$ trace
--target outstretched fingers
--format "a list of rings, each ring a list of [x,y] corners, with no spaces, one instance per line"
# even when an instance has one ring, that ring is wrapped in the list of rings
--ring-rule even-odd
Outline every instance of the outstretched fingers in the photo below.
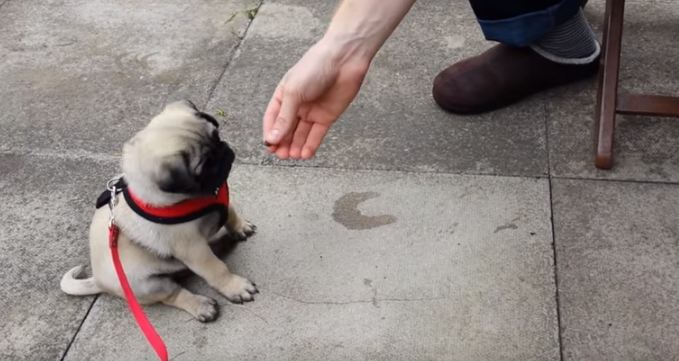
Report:
[[[311,128],[304,144],[301,151],[301,159],[307,160],[313,157],[320,146],[329,129],[329,126],[324,124],[314,123]]]
[[[294,159],[300,159],[301,157],[303,147],[314,124],[305,120],[301,120],[298,124],[293,137],[290,147],[290,157]]]
[[[273,105],[271,112],[267,111],[267,115],[264,122],[265,128],[264,141],[271,145],[278,145],[284,140],[291,137],[298,123],[298,114],[301,103],[301,97],[297,94],[293,92],[287,92],[283,90],[277,90],[281,97],[280,103]],[[272,123],[271,119],[274,119]]]

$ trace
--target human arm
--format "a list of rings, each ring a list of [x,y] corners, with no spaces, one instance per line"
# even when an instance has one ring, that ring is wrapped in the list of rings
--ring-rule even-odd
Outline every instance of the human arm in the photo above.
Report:
[[[302,58],[287,72],[277,87],[266,110],[263,121],[263,135],[269,151],[275,153],[280,159],[294,158],[308,159],[313,157],[330,127],[348,107],[357,94],[371,62],[375,55],[412,6],[415,0],[344,0],[338,8],[324,36],[306,52]]]

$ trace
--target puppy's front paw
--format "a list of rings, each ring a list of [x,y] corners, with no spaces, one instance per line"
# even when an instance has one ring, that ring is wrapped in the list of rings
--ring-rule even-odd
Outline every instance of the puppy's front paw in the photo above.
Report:
[[[219,291],[231,302],[241,304],[245,302],[249,302],[254,300],[254,294],[259,292],[256,287],[256,285],[245,278],[237,275],[231,275],[227,282],[225,284]]]
[[[256,232],[256,226],[248,221],[243,219],[229,232],[236,240],[240,241],[244,241]]]
[[[194,313],[196,319],[201,322],[208,322],[212,321],[216,319],[218,315],[218,311],[217,302],[209,297],[199,296],[199,301]]]

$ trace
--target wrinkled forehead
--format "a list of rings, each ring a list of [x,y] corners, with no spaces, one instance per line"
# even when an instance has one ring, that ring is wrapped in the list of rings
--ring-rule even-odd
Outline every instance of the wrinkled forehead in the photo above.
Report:
[[[149,128],[154,128],[156,129],[168,126],[183,128],[195,128],[197,125],[201,128],[205,129],[209,135],[213,131],[219,128],[219,122],[211,115],[197,109],[195,105],[189,101],[185,100],[168,104],[161,113],[156,116],[149,124]]]
[[[192,101],[188,100],[181,100],[183,101],[176,102],[178,106],[183,106],[193,111],[193,114],[197,117],[202,119],[212,124],[214,127],[219,128],[219,124],[215,118],[208,114],[203,112],[199,111],[197,107]]]

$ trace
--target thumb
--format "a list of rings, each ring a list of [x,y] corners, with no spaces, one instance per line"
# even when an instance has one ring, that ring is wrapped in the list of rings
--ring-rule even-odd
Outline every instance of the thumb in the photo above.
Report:
[[[284,92],[282,98],[280,111],[274,122],[272,129],[267,135],[265,141],[270,144],[278,144],[283,138],[294,130],[298,120],[298,111],[301,100],[295,95],[291,95],[290,93]]]

